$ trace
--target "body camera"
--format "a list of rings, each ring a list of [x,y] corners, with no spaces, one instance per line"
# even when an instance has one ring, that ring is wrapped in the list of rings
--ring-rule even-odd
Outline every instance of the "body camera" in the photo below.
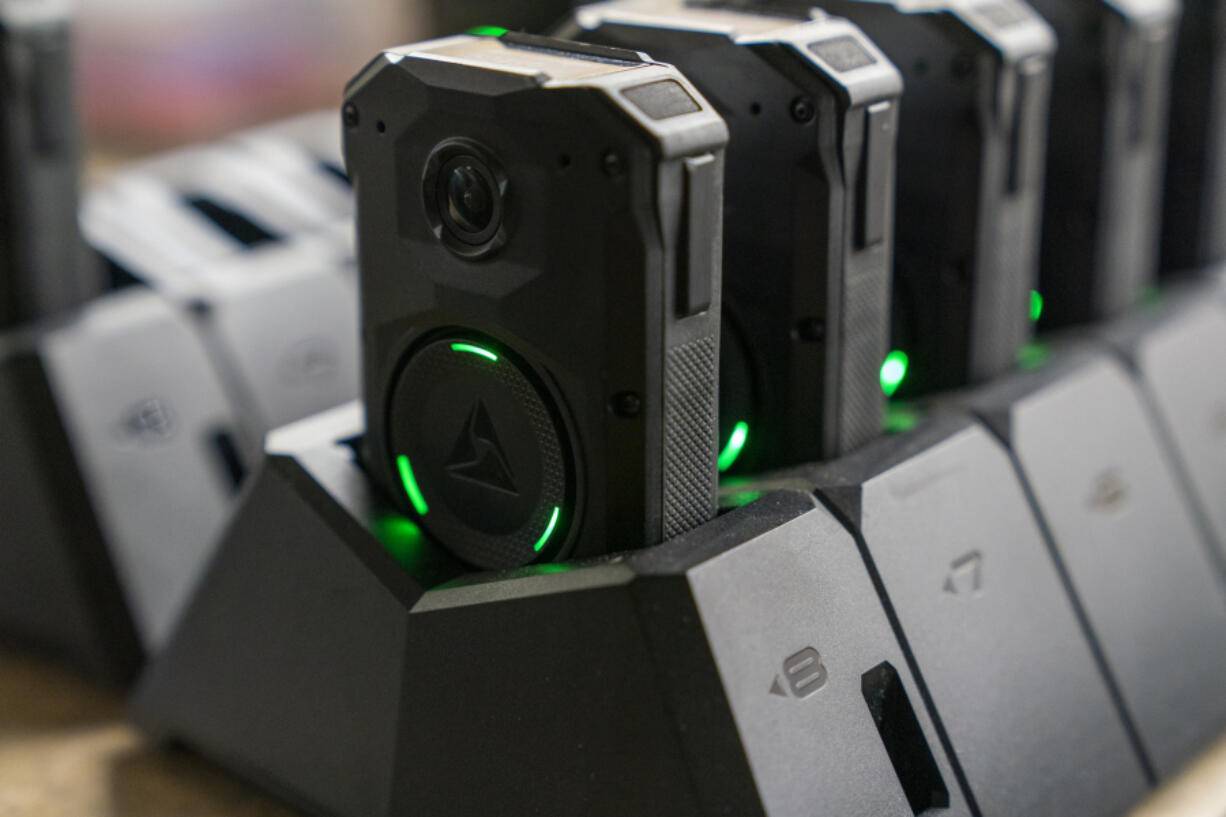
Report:
[[[0,327],[23,323],[76,307],[97,294],[102,284],[96,267],[88,262],[77,226],[79,148],[74,103],[70,32],[70,4],[53,0],[0,0]]]
[[[903,73],[905,89],[900,116],[894,292],[894,347],[908,358],[910,371],[898,390],[900,398],[980,382],[1009,370],[1031,333],[1030,300],[1037,279],[1044,160],[1051,64],[1056,41],[1049,26],[1021,0],[932,2],[833,0],[822,7],[857,23]]]
[[[721,470],[752,471],[839,456],[880,434],[885,400],[878,377],[888,349],[892,252],[895,138],[901,77],[886,57],[852,23],[816,12],[791,19],[739,10],[622,0],[580,8],[566,33],[584,40],[643,50],[680,68],[711,101],[729,125],[724,230],[724,288],[720,399]]]
[[[386,51],[349,85],[346,106],[346,163],[357,193],[368,467],[435,540],[475,566],[495,568],[658,543],[714,516],[716,488],[716,429],[724,122],[679,72],[636,53],[517,34],[498,37],[461,36]]]
[[[1179,10],[1178,0],[1034,0],[1033,5],[1053,25],[1060,41],[1054,68],[1041,261],[1042,325],[1061,326],[1106,319],[1130,308],[1145,286],[1155,283],[1158,261],[1171,72]]]

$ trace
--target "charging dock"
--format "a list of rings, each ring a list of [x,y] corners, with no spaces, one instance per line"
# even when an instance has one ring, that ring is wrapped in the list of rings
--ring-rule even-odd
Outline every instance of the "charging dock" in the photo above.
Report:
[[[361,407],[354,404],[277,431],[221,547],[168,646],[145,674],[134,698],[134,717],[155,737],[184,743],[314,813],[345,817],[416,814],[671,815],[952,814],[1119,814],[1226,727],[1226,593],[1153,408],[1116,353],[1092,340],[1035,371],[1023,372],[959,399],[959,412],[938,413],[912,432],[880,441],[839,461],[762,478],[735,488],[755,500],[658,547],[590,560],[478,575],[467,572],[376,496],[355,452],[363,429]],[[1148,378],[1186,378],[1187,360],[1175,352],[1152,356]],[[1162,331],[1205,338],[1196,310],[1179,310]]]
[[[1218,552],[1219,563],[1226,564],[1226,359],[1226,298],[1221,303],[1198,287],[1188,291],[1176,289],[1166,296],[1166,302],[1108,326],[1102,334],[1123,355],[1127,365],[1133,369],[1141,391],[1155,419],[1157,431],[1179,466],[1180,489],[1189,499]]]
[[[1226,680],[1226,599],[1214,549],[1197,522],[1189,496],[1184,494],[1173,454],[1164,447],[1156,418],[1140,389],[1116,355],[1092,347],[1074,350],[1042,370],[991,386],[973,399],[978,412],[1011,449],[1034,506],[1068,582],[1070,592],[1094,635],[1095,643],[1148,762],[1158,778],[1173,774],[1226,728],[1226,700],[1219,692]],[[1167,360],[1173,373],[1188,361]]]
[[[133,701],[137,722],[156,736],[183,742],[317,813],[358,817],[399,814],[466,815],[488,811],[495,795],[501,813],[551,815],[845,814],[860,811],[909,817],[935,808],[952,815],[971,813],[852,538],[807,492],[777,492],[659,547],[593,561],[452,578],[460,567],[436,552],[404,519],[385,513],[344,440],[360,432],[360,413],[353,407],[292,426],[271,438],[269,454],[172,643],[146,674]]]
[[[922,684],[940,716],[941,726],[982,814],[1052,814],[1111,815],[1123,812],[1146,791],[1148,780],[1114,702],[1005,450],[986,429],[962,415],[941,416],[902,438],[883,440],[829,466],[805,472],[806,481],[855,529]]]
[[[212,551],[232,503],[245,458],[234,420],[204,347],[183,312],[148,290],[133,288],[97,300],[67,320],[6,335],[0,342],[1,481],[0,516],[5,522],[4,543],[0,550],[0,633],[49,651],[93,677],[122,684],[134,678],[145,651],[159,647]]]

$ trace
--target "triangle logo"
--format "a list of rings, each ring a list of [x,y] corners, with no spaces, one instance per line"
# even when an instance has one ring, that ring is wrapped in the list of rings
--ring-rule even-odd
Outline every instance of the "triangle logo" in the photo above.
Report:
[[[446,470],[455,477],[477,483],[493,489],[512,494],[518,494],[510,464],[500,443],[491,418],[482,400],[478,399],[472,406],[467,420],[453,448]]]

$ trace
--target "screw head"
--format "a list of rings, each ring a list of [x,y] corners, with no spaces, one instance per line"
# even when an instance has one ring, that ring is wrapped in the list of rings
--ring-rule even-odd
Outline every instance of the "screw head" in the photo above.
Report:
[[[642,401],[639,395],[633,392],[620,392],[612,397],[610,403],[613,413],[619,417],[628,418],[632,418],[638,416],[642,409]]]
[[[797,336],[800,340],[808,342],[820,342],[824,340],[826,336],[826,324],[821,318],[813,317],[807,317],[802,319],[798,322],[796,330]]]
[[[609,151],[602,157],[602,168],[607,175],[614,177],[622,175],[624,171],[624,161],[620,154],[615,151]]]
[[[972,78],[976,73],[976,64],[974,58],[969,55],[962,54],[955,57],[951,65],[951,73],[954,78],[960,80],[966,80]]]
[[[815,117],[816,113],[816,109],[812,101],[806,97],[798,97],[792,102],[790,110],[794,121],[804,124],[812,121]]]

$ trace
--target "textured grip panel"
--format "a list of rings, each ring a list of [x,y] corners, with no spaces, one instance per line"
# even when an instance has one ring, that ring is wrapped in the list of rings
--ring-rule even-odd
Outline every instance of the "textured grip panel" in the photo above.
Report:
[[[1029,339],[1033,328],[1029,315],[1030,290],[1037,285],[1038,267],[1039,213],[1038,196],[1031,194],[1000,203],[995,222],[994,242],[988,246],[990,255],[983,260],[973,299],[970,382],[982,382],[1012,370],[1019,351]]]
[[[716,512],[717,480],[717,392],[718,360],[716,336],[708,336],[671,349],[667,352],[665,378],[663,495],[662,530],[665,539],[674,537],[713,518]]]
[[[844,279],[841,337],[841,354],[838,392],[836,396],[837,430],[834,442],[835,450],[823,452],[829,458],[841,456],[876,438],[880,434],[885,405],[885,396],[879,385],[879,372],[888,348],[891,287],[889,253],[881,253],[879,257]]]

